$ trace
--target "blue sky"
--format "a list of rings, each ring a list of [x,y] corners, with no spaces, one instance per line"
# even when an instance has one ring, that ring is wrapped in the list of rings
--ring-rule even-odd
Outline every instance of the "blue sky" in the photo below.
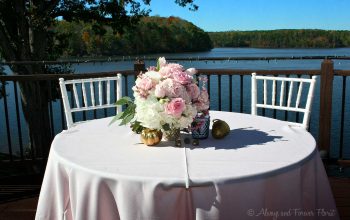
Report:
[[[206,31],[252,30],[296,29],[314,29],[337,30],[350,30],[350,0],[195,0],[195,4],[199,5],[199,10],[195,12],[190,11],[175,4],[175,0],[151,0],[151,15],[157,15],[166,17],[171,16],[175,16],[180,17],[193,23]]]

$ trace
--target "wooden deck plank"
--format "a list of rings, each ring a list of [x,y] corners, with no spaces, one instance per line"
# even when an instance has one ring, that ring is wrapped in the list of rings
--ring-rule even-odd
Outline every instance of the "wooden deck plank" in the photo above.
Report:
[[[332,189],[339,215],[342,220],[350,219],[350,178],[345,178],[329,177],[330,184]]]
[[[10,202],[8,201],[18,200],[22,198],[24,199],[25,198],[37,196],[40,191],[41,186],[39,185],[0,185],[0,204]]]
[[[2,204],[0,204],[0,220],[32,220],[35,218],[35,214],[38,200],[38,196],[33,198],[29,198]]]

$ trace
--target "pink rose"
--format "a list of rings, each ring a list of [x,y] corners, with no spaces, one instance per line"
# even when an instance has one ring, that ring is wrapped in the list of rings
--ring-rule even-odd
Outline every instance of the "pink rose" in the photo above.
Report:
[[[186,89],[192,100],[196,100],[199,96],[200,92],[199,88],[196,84],[192,83],[192,84],[187,85]]]
[[[180,118],[183,111],[184,111],[185,107],[185,100],[184,100],[181,98],[173,98],[165,107],[165,112],[168,114],[173,116],[177,118]]]
[[[193,77],[185,72],[175,72],[173,75],[173,79],[180,83],[184,85],[188,84],[192,82]]]

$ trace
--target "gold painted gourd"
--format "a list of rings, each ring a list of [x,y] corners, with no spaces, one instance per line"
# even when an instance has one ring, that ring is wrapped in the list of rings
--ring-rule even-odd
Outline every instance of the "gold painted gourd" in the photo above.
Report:
[[[145,128],[145,129],[142,130],[141,135],[141,141],[148,146],[152,146],[156,145],[161,141],[162,137],[162,132],[159,130],[157,130]]]
[[[230,127],[229,126],[225,121],[219,119],[215,119],[213,120],[212,131],[212,136],[217,139],[221,139],[228,135],[230,131]]]

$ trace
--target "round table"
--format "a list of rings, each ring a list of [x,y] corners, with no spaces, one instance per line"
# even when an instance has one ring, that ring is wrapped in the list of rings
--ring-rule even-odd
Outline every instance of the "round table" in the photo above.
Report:
[[[317,219],[321,216],[319,210],[323,209],[329,218],[337,218],[337,212],[326,174],[316,148],[315,140],[305,129],[290,125],[286,122],[259,116],[238,113],[210,111],[211,119],[221,119],[226,121],[231,129],[230,134],[220,141],[211,137],[200,141],[199,146],[194,147],[190,144],[183,144],[181,148],[175,147],[173,142],[161,142],[158,146],[149,147],[141,143],[138,135],[133,133],[128,126],[109,125],[111,118],[98,119],[78,124],[74,127],[57,135],[52,144],[39,200],[36,219],[131,219],[251,219],[265,219],[271,215],[296,217],[292,219],[311,217]]]

